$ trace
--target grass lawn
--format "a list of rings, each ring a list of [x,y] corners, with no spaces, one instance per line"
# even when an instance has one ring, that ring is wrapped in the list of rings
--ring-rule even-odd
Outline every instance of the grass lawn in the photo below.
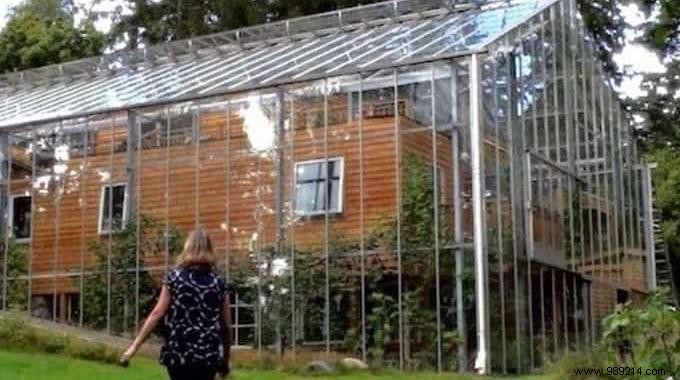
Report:
[[[19,353],[0,351],[0,380],[166,380],[167,378],[162,368],[154,362],[146,359],[136,359],[129,368],[125,369],[113,366],[77,360],[51,355]],[[236,371],[231,379],[238,380],[319,380],[327,379],[340,380],[425,380],[433,379],[442,380],[467,380],[477,378],[473,376],[469,376],[422,374],[401,375],[389,374],[380,376],[376,375],[360,374],[336,375],[329,377],[313,377],[287,374],[271,371]],[[522,378],[513,378],[513,380],[543,380],[538,377],[524,377]]]

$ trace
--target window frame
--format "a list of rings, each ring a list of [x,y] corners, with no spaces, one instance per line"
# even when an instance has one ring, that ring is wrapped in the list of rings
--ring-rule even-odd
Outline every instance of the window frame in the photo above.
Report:
[[[342,214],[344,210],[344,192],[345,166],[344,157],[340,156],[335,156],[326,158],[313,159],[295,162],[294,181],[295,186],[294,197],[295,202],[294,207],[294,212],[296,216],[303,217],[314,217],[323,216],[327,213],[330,215],[335,215]],[[317,164],[323,164],[325,161],[326,166],[328,162],[338,162],[340,166],[339,178],[338,201],[337,210],[327,210],[307,212],[308,211],[298,210],[298,171],[301,166]],[[328,165],[326,168],[328,172]]]
[[[9,213],[8,225],[9,231],[9,236],[13,238],[15,242],[21,244],[30,243],[32,239],[33,230],[32,226],[33,222],[33,211],[32,209],[33,205],[32,194],[15,194],[10,196]],[[31,211],[31,216],[29,232],[29,237],[25,238],[16,238],[14,231],[14,202],[16,198],[31,198]]]
[[[128,190],[126,182],[118,182],[116,183],[105,184],[101,186],[100,191],[99,213],[98,218],[98,235],[105,235],[112,234],[116,232],[111,228],[103,226],[103,214],[104,208],[105,194],[107,187],[112,189],[116,187],[122,186],[124,187],[123,214],[121,226],[123,227],[127,225],[128,205]]]

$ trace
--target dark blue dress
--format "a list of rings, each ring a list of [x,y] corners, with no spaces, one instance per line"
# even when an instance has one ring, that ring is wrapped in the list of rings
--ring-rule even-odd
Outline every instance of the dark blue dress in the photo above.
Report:
[[[172,270],[167,274],[164,284],[168,287],[171,297],[170,306],[165,318],[165,343],[161,351],[160,362],[167,367],[194,366],[217,368],[222,364],[223,353],[221,323],[221,308],[228,294],[228,289],[224,280],[218,275],[208,270],[179,268]]]

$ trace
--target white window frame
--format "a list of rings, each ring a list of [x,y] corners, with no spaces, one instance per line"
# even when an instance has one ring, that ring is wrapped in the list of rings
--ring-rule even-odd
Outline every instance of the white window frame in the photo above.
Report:
[[[232,340],[233,347],[240,348],[244,348],[251,347],[250,343],[240,344],[242,334],[247,335],[248,330],[252,330],[254,335],[256,334],[257,326],[257,320],[255,306],[252,304],[242,302],[239,297],[237,292],[235,292],[233,302],[230,295],[230,308],[232,317],[234,321],[232,325],[233,333]],[[241,319],[240,316],[241,310],[251,310],[253,317],[253,323],[241,323]]]
[[[344,209],[344,188],[345,172],[344,157],[340,156],[308,160],[296,162],[295,165],[294,179],[295,188],[294,201],[295,215],[307,217],[322,216],[327,214],[332,215],[342,214]],[[338,205],[337,210],[328,210],[309,212],[302,211],[297,209],[298,196],[297,192],[298,184],[298,171],[301,166],[316,164],[322,164],[325,162],[338,162],[340,166],[338,197]]]
[[[104,208],[105,194],[107,187],[112,189],[116,187],[123,186],[125,189],[124,193],[122,226],[125,226],[127,223],[128,205],[128,190],[126,182],[119,182],[115,183],[105,184],[101,186],[100,195],[99,209],[98,224],[98,235],[104,235],[111,234],[115,232],[109,229],[109,226],[103,226],[103,214]],[[111,191],[111,197],[113,194]]]
[[[10,237],[14,238],[14,200],[17,198],[33,198],[31,194],[16,194],[10,196],[9,213],[9,218],[8,222],[9,234]],[[29,234],[31,235],[27,238],[21,238],[13,240],[17,243],[29,243],[32,239],[32,233],[33,215],[31,215],[31,226]],[[33,205],[33,200],[31,199],[31,214],[33,213],[32,207]]]

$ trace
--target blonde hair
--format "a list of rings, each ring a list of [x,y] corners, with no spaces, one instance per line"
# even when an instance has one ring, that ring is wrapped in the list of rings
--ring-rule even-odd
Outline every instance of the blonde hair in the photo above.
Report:
[[[203,228],[198,228],[190,233],[185,242],[183,250],[177,259],[177,266],[181,268],[198,267],[202,267],[208,269],[213,269],[216,265],[217,261],[213,251],[213,245],[209,232]]]

